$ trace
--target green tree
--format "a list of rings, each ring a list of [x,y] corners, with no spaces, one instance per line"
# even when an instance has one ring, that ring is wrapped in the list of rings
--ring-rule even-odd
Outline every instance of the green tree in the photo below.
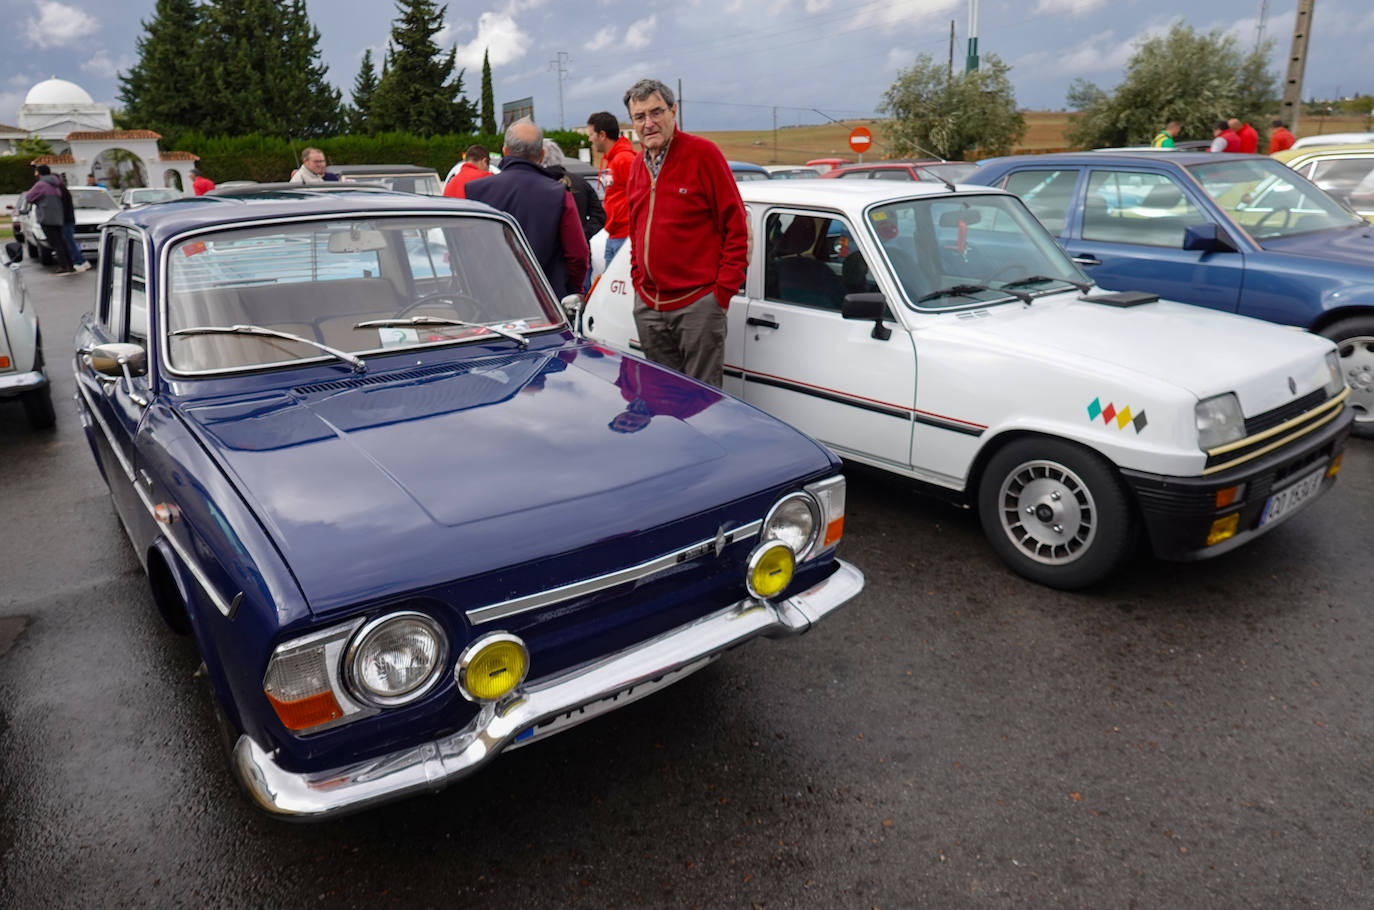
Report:
[[[1203,34],[1182,23],[1175,23],[1167,33],[1141,40],[1127,65],[1121,84],[1111,93],[1083,80],[1075,80],[1068,93],[1068,105],[1081,113],[1070,128],[1069,140],[1082,148],[1147,144],[1170,119],[1182,124],[1181,138],[1211,138],[1214,121],[1234,117],[1254,124],[1277,108],[1277,81],[1266,65],[1271,45],[1267,42],[1246,53],[1234,37],[1216,30]]]
[[[193,0],[157,0],[152,21],[141,21],[145,34],[136,40],[137,63],[119,77],[119,97],[123,104],[119,120],[121,127],[156,130],[173,144],[177,135],[202,121],[200,98],[194,89],[202,69],[198,51],[201,38],[201,10]]]
[[[950,76],[945,64],[936,62],[929,54],[920,54],[911,69],[902,71],[884,96],[878,109],[894,117],[888,132],[890,151],[898,155],[934,155],[951,160],[961,160],[967,150],[976,147],[981,154],[994,155],[1008,153],[1025,132],[1024,118],[1017,108],[1008,74],[1010,67],[993,54],[983,58],[980,69]]]
[[[205,22],[199,65],[203,74],[195,87],[203,101],[205,114],[195,125],[201,132],[227,134],[271,133],[292,137],[313,137],[337,132],[341,119],[340,93],[326,81],[327,66],[320,62],[319,33],[310,22],[304,0],[208,0],[203,7]]]
[[[426,136],[444,133],[468,133],[474,130],[476,113],[471,102],[462,96],[463,70],[455,73],[456,47],[442,55],[433,37],[442,29],[446,6],[436,6],[431,0],[397,0],[398,18],[393,21],[383,73],[373,95],[369,117],[371,129],[382,131],[404,131]]]
[[[350,132],[357,133],[373,132],[370,122],[370,114],[372,99],[378,84],[378,79],[373,65],[371,47],[364,51],[361,67],[355,79],[352,95],[352,106],[348,116]]]
[[[489,59],[489,51],[484,51],[481,91],[481,133],[486,134],[496,134],[496,128],[492,74]]]

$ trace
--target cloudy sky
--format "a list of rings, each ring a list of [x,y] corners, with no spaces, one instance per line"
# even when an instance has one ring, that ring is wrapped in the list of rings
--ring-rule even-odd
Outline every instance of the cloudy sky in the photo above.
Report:
[[[595,110],[619,111],[623,90],[637,78],[650,75],[683,89],[683,124],[689,129],[762,129],[842,118],[872,115],[895,76],[924,52],[942,61],[948,57],[950,21],[956,22],[955,65],[961,67],[969,28],[969,0],[585,0],[452,0],[447,6],[444,46],[456,46],[468,96],[478,100],[483,50],[490,50],[497,107],[503,102],[533,96],[537,121],[548,127],[580,125]],[[995,53],[1010,64],[1018,105],[1031,109],[1062,108],[1069,81],[1082,76],[1108,89],[1117,83],[1135,42],[1181,19],[1200,30],[1225,29],[1248,48],[1255,44],[1261,0],[981,0],[980,53]],[[0,0],[8,30],[0,95],[0,123],[13,124],[29,87],[50,75],[76,82],[100,102],[116,104],[117,75],[134,63],[135,42],[154,9],[154,0]],[[1368,0],[1319,0],[1314,13],[1304,97],[1374,92],[1374,76],[1366,64],[1374,33],[1374,5]],[[367,47],[379,61],[396,10],[391,2],[308,0],[329,77],[347,95]],[[1275,38],[1273,69],[1282,81],[1297,0],[1269,0],[1265,35]]]

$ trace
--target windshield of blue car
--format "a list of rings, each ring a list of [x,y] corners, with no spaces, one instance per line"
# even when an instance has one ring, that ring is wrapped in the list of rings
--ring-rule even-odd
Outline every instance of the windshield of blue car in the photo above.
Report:
[[[503,220],[478,216],[432,216],[352,218],[292,222],[199,234],[171,246],[166,255],[165,329],[169,366],[182,373],[275,366],[322,358],[320,347],[264,334],[174,334],[189,328],[253,326],[289,333],[350,353],[363,354],[474,341],[496,341],[562,325],[562,315],[546,288],[541,270],[523,254],[518,238]],[[358,325],[378,321],[412,321],[417,315],[470,324]],[[486,325],[507,330],[505,336]]]
[[[1256,241],[1367,223],[1362,219],[1294,171],[1277,161],[1263,158],[1224,158],[1220,161],[1190,166],[1189,171],[1223,210]]]
[[[909,199],[877,206],[869,210],[866,217],[909,304],[922,310],[963,308],[992,303],[1021,302],[1020,297],[1066,290],[1065,285],[1085,284],[1087,279],[1015,196],[1001,194],[952,194]]]

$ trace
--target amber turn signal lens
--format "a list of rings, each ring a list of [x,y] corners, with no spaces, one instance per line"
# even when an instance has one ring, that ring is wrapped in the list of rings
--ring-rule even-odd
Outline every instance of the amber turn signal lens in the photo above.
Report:
[[[269,692],[267,696],[283,725],[289,730],[302,730],[317,726],[339,718],[342,712],[332,692],[325,692],[299,700],[289,702],[279,701]]]
[[[1227,507],[1238,501],[1243,490],[1243,485],[1234,485],[1216,491],[1215,496],[1215,504],[1217,509],[1222,509]]]

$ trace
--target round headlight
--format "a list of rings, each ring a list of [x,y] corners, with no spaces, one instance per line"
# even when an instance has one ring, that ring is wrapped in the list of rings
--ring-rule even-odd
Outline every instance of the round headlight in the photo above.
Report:
[[[780,541],[772,541],[760,545],[750,557],[746,584],[749,593],[756,598],[765,600],[780,594],[791,582],[795,568],[795,558],[791,549]]]
[[[786,544],[797,557],[804,559],[815,542],[820,522],[819,518],[820,510],[814,498],[805,493],[795,493],[784,498],[775,504],[766,517],[761,536],[762,541],[776,540]]]
[[[460,655],[455,672],[460,691],[468,700],[483,702],[495,701],[510,693],[525,679],[529,665],[529,654],[524,644],[518,637],[505,633],[494,633],[472,642]]]
[[[436,622],[424,614],[409,612],[385,616],[364,625],[355,636],[346,657],[350,687],[363,701],[380,706],[394,706],[415,700],[430,690],[440,677],[447,649],[445,636]]]

